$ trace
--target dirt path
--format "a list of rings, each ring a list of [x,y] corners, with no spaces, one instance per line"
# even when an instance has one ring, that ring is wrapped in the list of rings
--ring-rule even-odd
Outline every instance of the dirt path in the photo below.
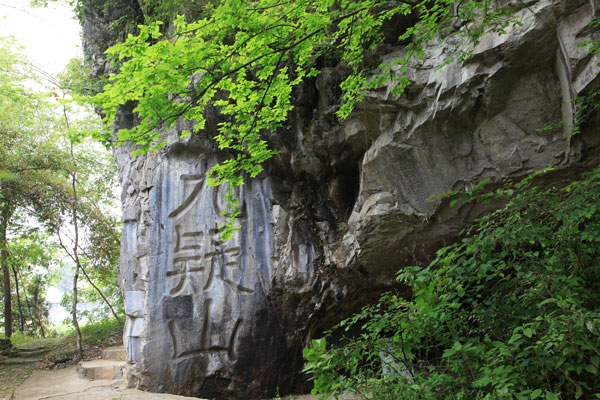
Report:
[[[0,399],[6,399],[10,398],[13,391],[34,372],[40,368],[42,360],[47,353],[51,351],[51,348],[55,341],[52,339],[48,340],[31,341],[26,348],[13,348],[0,355]]]
[[[97,374],[104,370],[95,368],[96,364],[109,363],[113,362],[119,367],[117,376],[111,376],[106,379],[88,379],[81,377],[76,365],[69,361],[74,351],[69,344],[52,339],[37,339],[27,343],[28,348],[14,348],[0,356],[0,400],[14,400],[63,399],[67,400],[86,399],[99,400],[126,399],[131,400],[190,399],[185,397],[141,392],[136,390],[127,389],[121,372],[122,358],[113,361],[93,360],[99,357],[100,350],[87,348],[86,357],[95,361],[87,361],[88,367],[83,375],[89,377],[106,378]],[[59,367],[59,369],[41,369],[51,367]],[[108,351],[108,355],[116,355]],[[117,359],[119,355],[117,350]]]

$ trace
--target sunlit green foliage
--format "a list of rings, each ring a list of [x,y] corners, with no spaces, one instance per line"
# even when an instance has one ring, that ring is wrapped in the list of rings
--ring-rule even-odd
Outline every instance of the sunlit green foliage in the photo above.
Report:
[[[77,58],[73,58],[69,62],[62,73],[58,77],[62,87],[70,93],[79,96],[87,96],[94,95],[100,92],[106,81],[103,77],[94,77],[91,70],[90,66],[81,59]]]
[[[54,137],[51,130],[53,125],[49,112],[52,108],[45,96],[31,89],[38,81],[30,63],[23,57],[13,40],[1,37],[0,42],[0,264],[2,268],[4,301],[2,310],[4,320],[5,336],[10,337],[12,330],[12,302],[11,267],[9,263],[9,236],[16,220],[24,212],[40,220],[49,221],[67,204],[68,193],[60,172],[64,166],[64,153],[53,141]]]
[[[133,128],[119,130],[115,138],[108,133],[103,137],[106,144],[119,144],[130,142],[136,145],[135,155],[165,146],[160,134],[180,117],[193,122],[195,134],[205,129],[205,113],[207,106],[215,107],[226,118],[219,126],[215,139],[221,149],[227,149],[232,157],[212,168],[208,178],[211,185],[229,184],[231,189],[242,184],[245,176],[255,177],[262,171],[264,162],[274,155],[264,134],[274,132],[286,122],[293,105],[293,90],[308,78],[318,75],[316,64],[319,58],[337,52],[350,71],[343,83],[344,103],[338,111],[339,117],[346,117],[363,98],[366,90],[390,84],[399,96],[409,82],[406,77],[408,61],[423,56],[427,44],[435,37],[455,37],[458,44],[454,58],[461,60],[468,56],[472,47],[487,32],[501,33],[513,21],[506,11],[496,9],[493,2],[442,0],[391,3],[383,0],[339,1],[300,0],[296,1],[266,0],[254,1],[232,0],[215,3],[209,16],[189,23],[183,15],[176,18],[167,34],[163,32],[160,20],[141,27],[138,36],[129,35],[126,40],[111,47],[107,52],[122,62],[118,74],[111,76],[111,83],[94,100],[104,109],[107,125],[112,124],[119,108],[126,104],[134,104],[138,122]],[[371,67],[368,58],[385,39],[381,29],[383,23],[392,18],[405,18],[410,23],[394,42],[407,42],[405,55]],[[236,215],[234,197],[230,196],[231,212]],[[470,29],[460,29],[455,26],[465,26]],[[192,134],[184,131],[181,136]]]
[[[316,392],[333,395],[348,391],[360,393],[365,398],[390,399],[591,399],[600,389],[600,168],[578,180],[551,184],[527,182],[499,190],[492,197],[508,200],[507,206],[485,217],[469,230],[462,241],[439,251],[435,260],[427,268],[415,267],[404,268],[398,275],[399,281],[413,289],[413,297],[406,300],[392,293],[385,294],[376,305],[364,308],[361,313],[339,324],[337,328],[348,331],[351,326],[360,327],[362,334],[346,340],[342,347],[327,347],[325,338],[315,341],[304,353],[307,362],[305,370],[313,375]]]
[[[106,343],[110,337],[114,337],[121,338],[123,331],[123,327],[115,318],[107,318],[97,322],[84,325],[82,328],[82,333],[87,343],[95,343],[99,344]]]
[[[13,40],[1,37],[0,42],[0,206],[14,209],[18,207],[28,210],[42,219],[47,218],[65,203],[66,196],[63,177],[57,172],[66,169],[65,152],[56,143],[56,135],[53,129],[57,123],[52,116],[53,108],[46,95],[31,89],[38,81],[30,63],[20,54]]]

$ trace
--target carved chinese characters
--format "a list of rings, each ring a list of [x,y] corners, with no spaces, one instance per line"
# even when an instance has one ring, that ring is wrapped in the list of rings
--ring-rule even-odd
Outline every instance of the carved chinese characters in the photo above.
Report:
[[[226,218],[220,215],[224,207],[221,190],[207,186],[203,175],[186,174],[179,177],[183,194],[181,203],[168,215],[172,229],[172,242],[166,269],[166,293],[163,302],[163,314],[168,323],[169,332],[173,342],[173,359],[178,359],[206,355],[219,355],[229,362],[235,360],[235,343],[244,320],[233,310],[239,310],[244,298],[254,293],[253,282],[254,271],[246,271],[243,255],[243,231],[241,227],[228,242],[221,242],[218,226]]]

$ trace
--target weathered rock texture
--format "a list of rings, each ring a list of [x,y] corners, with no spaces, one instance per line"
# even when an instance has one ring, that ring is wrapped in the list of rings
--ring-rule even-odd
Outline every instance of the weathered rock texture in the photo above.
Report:
[[[278,388],[282,394],[299,383],[300,351],[307,340],[393,285],[394,272],[404,265],[427,262],[436,248],[455,239],[459,231],[487,209],[473,206],[453,207],[432,195],[470,187],[485,178],[494,183],[523,176],[548,166],[556,167],[564,176],[598,160],[598,122],[590,120],[581,135],[569,136],[573,122],[573,99],[599,86],[599,61],[575,44],[590,37],[589,21],[600,13],[596,0],[542,0],[538,1],[505,1],[520,17],[523,25],[511,28],[506,35],[486,37],[464,65],[452,64],[436,69],[453,51],[453,43],[438,43],[429,50],[423,63],[411,71],[413,83],[399,99],[387,88],[371,93],[346,121],[334,117],[341,100],[337,86],[346,72],[343,65],[324,65],[320,76],[296,92],[296,107],[287,128],[268,139],[281,152],[260,177],[246,183],[238,193],[242,206],[238,232],[229,242],[220,242],[217,228],[223,220],[222,190],[208,186],[204,174],[212,165],[223,158],[210,139],[214,131],[182,140],[177,137],[183,123],[165,134],[170,144],[158,153],[132,158],[125,147],[115,151],[123,188],[124,226],[120,282],[125,296],[127,319],[125,333],[130,385],[146,390],[220,398],[258,398]],[[371,56],[374,60],[398,57],[403,50],[388,43]],[[136,122],[123,110],[121,126]],[[562,128],[538,131],[563,120]]]

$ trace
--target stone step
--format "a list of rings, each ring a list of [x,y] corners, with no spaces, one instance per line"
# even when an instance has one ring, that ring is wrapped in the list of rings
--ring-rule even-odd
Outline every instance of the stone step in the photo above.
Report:
[[[34,358],[14,358],[10,357],[12,358],[7,358],[2,361],[1,363],[5,365],[20,365],[36,363],[41,361],[40,359]]]
[[[113,347],[107,348],[102,351],[102,359],[107,360],[122,361],[126,361],[126,355],[124,347],[120,346],[117,346]]]
[[[39,356],[49,352],[51,350],[46,348],[40,348],[42,349],[31,350],[17,349],[17,350],[10,353],[10,355],[14,357],[18,357],[29,358]]]
[[[90,380],[109,379],[111,380],[123,378],[123,370],[127,363],[126,362],[110,360],[92,360],[94,361],[80,362],[77,368],[80,377],[85,378]]]
[[[46,347],[40,346],[36,347],[19,347],[18,350],[21,351],[28,352],[41,351],[39,350],[49,351],[50,349]]]

